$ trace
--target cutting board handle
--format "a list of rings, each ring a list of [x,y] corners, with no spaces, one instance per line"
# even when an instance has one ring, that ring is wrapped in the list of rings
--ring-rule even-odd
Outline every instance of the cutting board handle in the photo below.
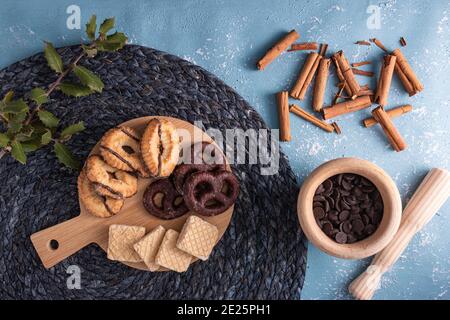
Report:
[[[86,216],[81,215],[56,225],[32,234],[30,238],[45,268],[50,268],[95,241],[96,234],[98,234],[99,225],[93,225],[88,222]]]

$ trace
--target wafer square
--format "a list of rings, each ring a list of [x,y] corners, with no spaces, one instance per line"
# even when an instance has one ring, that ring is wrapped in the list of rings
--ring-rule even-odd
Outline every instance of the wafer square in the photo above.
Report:
[[[160,247],[158,251],[156,256],[155,261],[158,265],[162,266],[174,271],[181,272],[185,272],[188,268],[192,259],[192,256],[182,251],[176,247],[177,240],[179,233],[174,230],[167,230],[165,234]]]
[[[217,227],[196,216],[192,215],[187,220],[177,240],[177,248],[186,252],[202,260],[207,260],[217,241],[218,235],[218,231]]]
[[[144,236],[146,231],[144,227],[135,226],[119,225],[114,225],[114,224],[109,227],[109,237],[107,257],[111,260],[130,262],[138,262],[143,261],[135,250],[132,246]]]
[[[134,244],[134,248],[149,269],[150,271],[154,271],[158,270],[160,266],[155,263],[155,258],[157,253],[165,234],[166,230],[163,226],[158,226],[150,232],[143,238]]]

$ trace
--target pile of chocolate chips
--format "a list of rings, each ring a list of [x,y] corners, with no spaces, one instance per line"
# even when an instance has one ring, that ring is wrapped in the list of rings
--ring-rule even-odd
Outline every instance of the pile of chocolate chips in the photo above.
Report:
[[[381,221],[383,213],[383,202],[380,193],[371,181],[357,174],[346,173],[337,175],[327,179],[317,188],[313,201],[313,213],[318,224],[324,233],[332,239],[341,244],[348,243],[353,243],[366,238],[375,232]]]

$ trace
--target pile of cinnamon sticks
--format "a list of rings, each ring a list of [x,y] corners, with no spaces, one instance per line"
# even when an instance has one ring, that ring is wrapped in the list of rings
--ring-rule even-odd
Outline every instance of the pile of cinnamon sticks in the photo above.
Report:
[[[291,141],[289,114],[293,113],[310,122],[328,132],[342,133],[339,127],[335,122],[329,123],[325,121],[344,114],[368,108],[375,103],[379,105],[372,112],[372,117],[363,121],[365,127],[370,127],[379,123],[396,152],[406,149],[406,144],[399,132],[395,127],[391,119],[411,111],[413,106],[407,105],[385,111],[384,107],[388,104],[388,99],[392,78],[394,73],[398,76],[406,91],[412,96],[423,90],[423,87],[399,48],[391,52],[377,39],[357,41],[357,45],[369,45],[374,44],[384,51],[381,67],[375,92],[366,85],[360,85],[356,79],[355,75],[372,77],[375,73],[357,68],[373,63],[369,61],[363,61],[350,64],[341,50],[327,58],[326,53],[328,45],[314,42],[293,43],[301,36],[293,29],[276,43],[257,64],[258,69],[262,70],[279,56],[283,51],[313,50],[308,55],[290,92],[282,91],[277,94],[277,103],[279,111],[280,141]],[[324,97],[331,61],[333,62],[338,80],[338,90],[330,106],[324,106]],[[294,104],[289,105],[288,95],[297,100],[304,100],[307,92],[315,77],[313,89],[312,110],[322,115],[323,120]],[[407,45],[403,37],[399,40],[402,46]]]

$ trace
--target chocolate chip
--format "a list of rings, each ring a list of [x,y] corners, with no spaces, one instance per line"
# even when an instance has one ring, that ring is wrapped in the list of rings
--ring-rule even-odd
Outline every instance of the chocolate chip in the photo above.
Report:
[[[352,221],[352,228],[356,233],[361,234],[364,229],[364,224],[361,219],[356,219]]]
[[[339,219],[340,221],[344,221],[348,219],[350,215],[350,212],[347,210],[343,210],[339,215]]]
[[[325,190],[322,192],[327,193],[328,193],[332,191],[333,185],[332,181],[328,179],[329,180],[324,181],[323,184],[322,184]]]
[[[348,181],[353,181],[356,177],[356,175],[354,174],[344,174],[344,179]]]
[[[348,244],[355,243],[357,240],[357,238],[351,234],[348,234],[347,237],[347,242]]]
[[[320,195],[315,196],[313,197],[313,201],[316,201],[321,202],[326,200],[324,196]]]
[[[323,203],[321,202],[313,202],[313,208],[316,207],[324,207]]]
[[[346,243],[347,241],[347,234],[343,232],[338,232],[337,234],[336,232],[335,238],[336,242],[342,244]]]
[[[367,225],[366,225],[364,229],[364,233],[368,236],[374,233],[375,229],[374,225],[370,224],[369,224]]]
[[[323,219],[325,216],[325,212],[323,208],[321,207],[314,207],[313,211],[315,218],[319,219]]]
[[[330,206],[328,201],[326,200],[323,202],[324,206],[325,212],[328,212],[330,210]]]
[[[334,208],[335,204],[335,203],[334,199],[329,196],[326,196],[326,201],[329,203],[330,207],[330,208]]]
[[[366,193],[370,193],[374,191],[375,189],[375,187],[373,186],[364,186],[363,188],[362,186],[362,191]]]
[[[368,225],[370,223],[370,219],[368,215],[367,214],[363,214],[361,217],[364,224],[364,225]]]
[[[342,222],[342,228],[341,232],[342,231],[348,234],[352,231],[352,226],[351,222],[347,220],[347,221]]]
[[[322,229],[325,234],[329,236],[332,235],[333,229],[333,225],[329,222],[324,222],[322,225]]]
[[[316,191],[315,192],[316,196],[318,194],[321,194],[325,189],[323,185],[324,184],[320,184]]]
[[[351,208],[351,206],[345,202],[344,198],[343,200],[340,201],[340,206],[342,209],[343,210],[350,210]]]
[[[381,221],[384,207],[381,196],[375,185],[367,179],[356,174],[350,173],[346,173],[331,177],[322,182],[318,187],[313,198],[313,211],[315,219],[325,234],[338,243],[353,243],[361,240],[369,236],[375,232]]]

